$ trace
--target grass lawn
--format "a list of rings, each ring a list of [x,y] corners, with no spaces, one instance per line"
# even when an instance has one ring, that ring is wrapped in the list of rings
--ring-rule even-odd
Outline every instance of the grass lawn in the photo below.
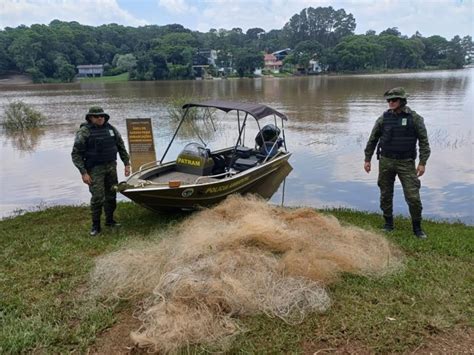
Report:
[[[124,82],[128,81],[128,72],[113,76],[92,77],[90,78],[82,78],[77,81],[81,82],[103,82],[107,83],[112,82]]]
[[[406,253],[406,267],[402,272],[380,279],[374,279],[348,275],[328,289],[334,303],[325,314],[313,314],[298,326],[290,326],[279,320],[261,316],[242,319],[247,331],[236,338],[230,351],[247,353],[314,352],[320,349],[342,349],[350,343],[363,352],[410,352],[420,347],[429,339],[438,335],[445,337],[460,329],[468,329],[471,333],[474,325],[472,292],[474,284],[474,227],[455,223],[425,222],[424,226],[429,238],[423,242],[412,237],[409,219],[396,218],[396,231],[388,237]],[[154,214],[131,203],[119,203],[116,217],[124,225],[117,231],[106,230],[99,239],[89,237],[89,212],[87,207],[56,207],[0,221],[0,353],[42,352],[46,353],[85,352],[103,335],[103,331],[114,326],[123,314],[131,314],[135,307],[133,301],[123,301],[112,304],[104,304],[87,299],[88,276],[96,256],[115,250],[131,240],[146,240],[185,217]],[[370,229],[377,229],[382,220],[378,215],[346,210],[326,211],[344,222]],[[200,352],[198,347],[191,352]]]

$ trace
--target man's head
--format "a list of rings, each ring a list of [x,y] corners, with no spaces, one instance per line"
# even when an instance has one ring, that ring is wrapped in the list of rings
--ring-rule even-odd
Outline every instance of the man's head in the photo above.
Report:
[[[96,106],[91,106],[89,110],[85,117],[88,122],[98,126],[101,126],[109,120],[110,116],[106,113],[104,111],[102,107]]]
[[[397,87],[387,91],[384,93],[384,97],[387,101],[391,110],[396,110],[406,105],[408,95],[403,87]]]

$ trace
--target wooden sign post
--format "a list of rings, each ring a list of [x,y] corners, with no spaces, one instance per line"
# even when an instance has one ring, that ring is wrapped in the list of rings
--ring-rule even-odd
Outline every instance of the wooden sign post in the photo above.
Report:
[[[129,150],[131,161],[132,171],[137,171],[140,167],[142,165],[146,163],[156,161],[156,156],[153,135],[151,120],[150,118],[126,119],[128,138]]]

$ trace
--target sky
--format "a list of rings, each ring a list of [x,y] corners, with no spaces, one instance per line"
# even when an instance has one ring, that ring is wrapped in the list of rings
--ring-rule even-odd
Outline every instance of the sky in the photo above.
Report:
[[[95,26],[110,23],[115,23],[127,26],[162,25],[177,23],[189,29],[205,32],[212,28],[218,29],[223,28],[229,30],[238,26],[245,32],[248,28],[258,27],[268,31],[274,29],[281,29],[293,15],[308,7],[324,7],[331,6],[335,9],[343,8],[348,13],[352,13],[356,20],[357,26],[355,31],[358,35],[370,30],[378,32],[396,26],[402,34],[412,36],[417,30],[424,36],[439,35],[449,39],[456,35],[465,36],[474,36],[474,9],[473,0],[300,0],[0,0],[0,29],[22,25],[47,24],[56,19],[64,21],[76,21],[82,24]]]

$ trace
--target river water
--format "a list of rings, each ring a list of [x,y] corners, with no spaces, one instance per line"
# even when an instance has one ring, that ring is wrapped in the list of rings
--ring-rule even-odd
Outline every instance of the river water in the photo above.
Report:
[[[169,118],[168,108],[176,98],[237,100],[267,104],[287,114],[289,118],[285,130],[288,149],[294,154],[289,160],[293,168],[284,185],[272,198],[273,203],[283,203],[288,206],[341,207],[370,211],[379,211],[379,191],[376,183],[378,171],[375,156],[373,160],[373,171],[367,175],[363,169],[364,146],[376,119],[387,107],[382,95],[390,87],[404,86],[411,95],[408,104],[425,118],[432,150],[422,182],[423,217],[438,220],[457,220],[474,225],[473,200],[474,185],[472,136],[474,93],[473,83],[474,69],[465,70],[350,76],[325,76],[197,81],[130,82],[124,83],[87,83],[35,85],[0,86],[0,115],[9,102],[23,100],[50,118],[47,127],[21,134],[10,134],[0,129],[2,167],[0,171],[1,193],[0,217],[4,217],[40,206],[87,203],[90,197],[86,186],[82,184],[79,173],[71,163],[70,155],[75,133],[90,105],[101,105],[111,116],[110,123],[116,125],[126,141],[126,118],[151,117],[154,129],[155,147],[160,158],[177,124]],[[235,124],[233,119],[225,116],[218,124],[218,132],[205,137],[212,149],[232,143]],[[393,209],[396,214],[409,215],[400,184],[397,179]],[[167,158],[173,159],[188,137],[182,137],[174,146]],[[124,180],[122,165],[119,164],[119,180]],[[247,144],[253,139],[253,131],[247,133]]]

